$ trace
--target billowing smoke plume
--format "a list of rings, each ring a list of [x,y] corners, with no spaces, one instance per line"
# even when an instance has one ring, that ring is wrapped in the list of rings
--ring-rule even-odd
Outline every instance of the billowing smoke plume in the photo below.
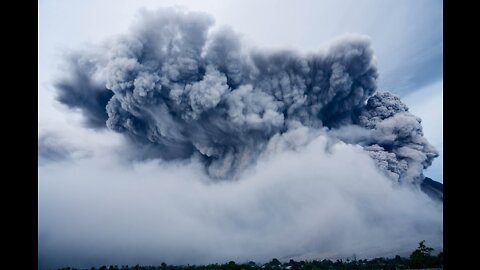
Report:
[[[213,19],[205,14],[169,9],[155,12],[144,12],[142,21],[133,27],[128,35],[111,41],[96,49],[72,55],[70,74],[57,83],[59,93],[58,100],[67,105],[81,110],[89,126],[95,128],[105,127],[124,134],[133,142],[153,149],[148,155],[168,160],[189,158],[197,155],[202,161],[209,175],[215,178],[233,177],[255,161],[264,151],[272,138],[299,126],[322,130],[343,141],[363,146],[388,176],[401,182],[417,182],[423,180],[422,172],[438,154],[423,136],[419,119],[409,113],[407,107],[396,97],[388,93],[375,93],[378,74],[369,40],[362,36],[349,36],[339,40],[326,50],[315,54],[304,55],[290,51],[262,51],[245,49],[236,34],[227,29],[212,31]]]

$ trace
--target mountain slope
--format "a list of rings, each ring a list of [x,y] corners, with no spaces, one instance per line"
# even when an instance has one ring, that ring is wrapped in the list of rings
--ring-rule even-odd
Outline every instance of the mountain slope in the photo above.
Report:
[[[431,179],[432,178],[425,177],[425,178],[420,187],[422,191],[426,193],[429,197],[435,200],[441,201],[443,204],[443,184],[439,182],[437,182]]]

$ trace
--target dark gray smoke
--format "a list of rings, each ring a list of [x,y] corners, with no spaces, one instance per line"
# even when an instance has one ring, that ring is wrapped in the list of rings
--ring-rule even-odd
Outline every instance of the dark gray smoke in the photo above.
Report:
[[[58,100],[70,107],[80,109],[86,119],[86,125],[95,128],[106,127],[124,134],[135,143],[151,147],[155,156],[170,160],[197,156],[201,158],[209,175],[215,178],[233,177],[254,161],[274,135],[285,133],[292,126],[301,125],[316,129],[327,129],[331,135],[347,142],[362,145],[392,179],[402,182],[421,181],[423,171],[438,154],[423,136],[419,119],[409,113],[407,107],[397,98],[388,93],[375,93],[378,74],[369,41],[363,36],[349,36],[337,41],[328,50],[314,54],[304,55],[291,51],[248,51],[234,32],[228,29],[210,31],[214,19],[205,14],[168,9],[155,12],[143,12],[141,21],[131,29],[130,33],[89,52],[73,55],[69,60],[71,67],[69,75],[58,82],[59,95]]]
[[[438,153],[423,135],[421,123],[421,119],[409,113],[406,105],[401,102],[399,98],[388,92],[378,93],[369,99],[366,106],[359,113],[356,123],[362,127],[373,130],[371,139],[357,141],[357,143],[369,145],[364,148],[369,151],[371,155],[376,161],[380,168],[384,169],[391,177],[402,182],[407,181],[421,182],[424,178],[422,173],[424,168],[430,166],[434,158],[438,156]]]

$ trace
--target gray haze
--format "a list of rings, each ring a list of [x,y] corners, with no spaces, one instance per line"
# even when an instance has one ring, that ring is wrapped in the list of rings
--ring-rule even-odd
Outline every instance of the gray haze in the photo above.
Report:
[[[440,251],[443,244],[443,205],[428,198],[417,186],[423,179],[423,172],[438,154],[423,136],[421,120],[410,113],[398,97],[388,92],[377,92],[378,73],[369,37],[348,34],[333,41],[329,47],[312,54],[303,54],[290,50],[276,51],[253,49],[243,44],[236,32],[227,28],[212,29],[214,21],[210,15],[175,9],[162,9],[155,12],[143,11],[141,20],[124,35],[113,37],[102,44],[71,53],[65,58],[67,65],[56,82],[57,101],[81,113],[86,128],[75,126],[49,128],[39,133],[39,269],[65,266],[88,267],[104,264],[198,264],[218,262],[299,258],[329,258],[362,257],[408,255],[422,239]]]
[[[423,136],[419,119],[408,113],[406,106],[390,94],[375,94],[378,74],[370,44],[367,37],[351,35],[338,39],[326,51],[304,56],[292,51],[263,51],[246,49],[233,31],[225,28],[209,33],[214,18],[202,13],[187,12],[177,9],[162,9],[155,12],[142,11],[143,20],[132,27],[129,34],[112,40],[97,48],[74,54],[69,58],[70,72],[55,85],[59,90],[58,100],[73,108],[79,108],[85,116],[86,124],[93,128],[107,128],[125,134],[133,142],[150,146],[149,157],[160,157],[167,160],[190,158],[199,155],[209,175],[214,178],[230,178],[253,163],[273,135],[285,132],[295,123],[318,129],[325,127],[335,129],[348,125],[355,125],[373,131],[361,143],[392,179],[402,182],[420,182],[423,178],[422,172],[438,154]]]
[[[275,257],[282,260],[305,258],[351,258],[354,253],[360,258],[401,255],[406,256],[424,239],[438,251],[442,249],[443,219],[443,205],[430,200],[422,191],[405,186],[394,186],[377,168],[374,162],[361,147],[334,141],[321,132],[298,126],[272,138],[262,155],[254,166],[240,174],[237,181],[212,182],[199,159],[166,162],[159,159],[132,163],[124,158],[129,149],[124,142],[98,144],[82,147],[90,151],[90,157],[64,163],[49,163],[39,168],[39,264],[41,268],[68,266],[84,267],[115,264],[200,264],[230,261],[245,262],[251,260],[264,263]],[[100,139],[111,134],[99,135],[95,133],[89,136]]]

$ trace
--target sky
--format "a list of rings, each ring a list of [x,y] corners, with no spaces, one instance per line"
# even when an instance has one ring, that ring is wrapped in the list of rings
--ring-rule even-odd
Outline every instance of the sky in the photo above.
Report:
[[[441,154],[423,174],[443,183],[443,68],[443,7],[441,1],[200,1],[40,1],[38,12],[38,70],[39,142],[47,148],[39,149],[39,155],[50,156],[50,161],[39,159],[39,269],[71,265],[85,267],[102,264],[171,263],[211,263],[234,259],[239,261],[295,258],[334,257],[392,255],[411,250],[424,238],[438,249],[442,247],[442,207],[435,204],[423,194],[400,187],[392,187],[384,176],[379,173],[371,159],[356,146],[334,142],[314,131],[300,127],[293,128],[285,134],[271,139],[255,165],[231,182],[213,182],[202,170],[202,163],[195,159],[171,162],[155,159],[131,162],[132,145],[120,134],[107,130],[93,130],[82,127],[83,115],[54,100],[56,91],[52,83],[67,70],[64,60],[70,51],[85,51],[106,40],[126,33],[134,22],[141,20],[139,9],[154,10],[163,7],[179,6],[188,10],[206,12],[215,19],[212,32],[225,25],[231,27],[247,47],[269,50],[291,49],[303,53],[316,53],[341,35],[349,33],[369,36],[378,70],[378,90],[391,92],[399,96],[413,114],[421,118],[425,137]]]

